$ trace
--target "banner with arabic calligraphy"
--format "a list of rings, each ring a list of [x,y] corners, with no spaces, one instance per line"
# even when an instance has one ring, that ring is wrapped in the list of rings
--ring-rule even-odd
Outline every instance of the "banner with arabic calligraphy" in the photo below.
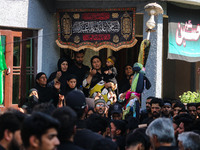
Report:
[[[169,24],[169,43],[168,58],[171,59],[183,60],[189,62],[195,62],[200,61],[200,38],[199,40],[200,34],[200,20],[199,13],[200,15],[200,10],[182,8],[174,5],[168,4],[168,8]]]
[[[58,36],[58,40],[57,38],[56,42],[60,48],[69,48],[78,51],[85,48],[90,48],[97,51],[103,48],[110,48],[116,51],[125,48],[133,47],[137,41],[135,38],[135,8],[118,8],[114,9],[73,9],[57,10]]]

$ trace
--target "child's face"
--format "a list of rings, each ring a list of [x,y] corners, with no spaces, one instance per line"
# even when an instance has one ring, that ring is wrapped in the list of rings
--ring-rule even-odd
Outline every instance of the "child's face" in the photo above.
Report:
[[[67,81],[67,85],[68,84],[71,89],[72,87],[72,89],[76,87],[76,81],[77,83],[76,79],[69,79],[71,80]]]
[[[106,64],[108,67],[113,65],[113,63],[109,61],[106,61]]]

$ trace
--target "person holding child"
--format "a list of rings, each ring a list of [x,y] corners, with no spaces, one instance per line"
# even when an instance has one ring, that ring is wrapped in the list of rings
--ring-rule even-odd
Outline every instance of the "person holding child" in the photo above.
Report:
[[[99,94],[103,96],[103,97],[107,104],[108,100],[109,101],[107,96],[108,92],[108,90],[106,89],[110,88],[114,89],[114,84],[113,84],[110,82],[106,83],[103,79],[104,79],[102,71],[102,62],[100,58],[101,57],[94,55],[91,59],[91,63],[92,69],[90,69],[90,71],[86,76],[86,77],[83,81],[83,87],[89,90],[89,97],[91,98],[95,98],[95,96]]]
[[[109,56],[106,61],[106,66],[102,69],[103,71],[102,70],[103,74],[103,80],[107,83],[111,82],[109,83],[113,84],[114,89],[113,87],[113,89],[109,87],[107,90],[108,90],[108,98],[112,104],[114,100],[115,102],[116,96],[115,91],[117,88],[117,82],[116,78],[117,74],[117,70],[114,65],[116,61],[115,57],[113,56]]]

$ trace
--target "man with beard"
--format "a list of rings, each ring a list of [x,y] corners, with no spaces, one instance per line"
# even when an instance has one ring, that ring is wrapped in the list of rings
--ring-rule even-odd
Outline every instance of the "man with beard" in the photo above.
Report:
[[[190,115],[191,115],[193,119],[196,119],[197,118],[197,114],[196,103],[188,103],[187,106],[187,110],[188,110]]]
[[[81,50],[77,52],[74,52],[74,63],[73,65],[69,67],[69,71],[72,75],[73,74],[77,76],[77,88],[81,88],[82,87],[82,83],[86,73],[90,70],[88,66],[84,65],[83,63],[85,52],[84,50]]]
[[[15,114],[10,112],[3,113],[5,114],[0,115],[0,150],[18,150],[20,149],[20,145],[22,145],[22,143],[20,133],[20,122],[16,115]]]
[[[200,118],[200,103],[196,103],[197,115],[198,118]]]
[[[152,116],[147,118],[143,120],[142,124],[147,124],[151,123],[154,119],[159,118],[161,115],[161,109],[163,105],[163,100],[159,98],[153,98],[150,103],[151,107],[151,112]]]
[[[22,125],[21,134],[22,139],[25,150],[56,150],[58,145],[60,144],[60,142],[57,136],[58,134],[58,129],[60,124],[58,120],[55,119],[49,115],[46,114],[41,112],[34,112],[33,114],[25,119]]]
[[[162,117],[171,118],[172,118],[172,114],[171,116],[172,110],[172,105],[170,101],[166,100],[165,99],[164,104],[162,108]]]
[[[151,117],[152,116],[151,111],[151,107],[150,103],[152,99],[153,98],[155,97],[151,97],[151,96],[147,98],[146,101],[146,109],[141,111],[140,118],[140,122],[143,122],[144,119],[148,117]]]
[[[94,111],[97,115],[98,114],[103,117],[105,114],[106,107],[105,104],[105,100],[103,99],[97,99],[93,102],[95,103]]]

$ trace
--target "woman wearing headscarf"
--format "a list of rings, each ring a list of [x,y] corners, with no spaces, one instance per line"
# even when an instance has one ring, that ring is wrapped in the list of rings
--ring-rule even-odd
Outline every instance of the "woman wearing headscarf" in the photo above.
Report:
[[[126,64],[124,67],[124,77],[119,83],[119,93],[121,93],[125,92],[130,89],[130,85],[129,81],[130,77],[133,73],[133,69],[131,64]]]
[[[27,97],[25,102],[22,106],[22,108],[24,111],[25,112],[29,114],[33,113],[32,112],[33,107],[38,104],[38,100],[39,98],[37,89],[33,88],[32,87],[29,91],[29,93],[28,97]]]
[[[79,90],[77,87],[77,76],[72,74],[70,74],[67,79],[66,81],[67,85],[66,89],[64,93],[64,94],[66,98],[67,94],[73,90]]]
[[[41,72],[36,75],[36,84],[35,89],[37,89],[39,99],[38,100],[39,103],[43,103],[48,102],[53,103],[57,108],[57,105],[59,97],[60,84],[57,80],[54,84],[54,87],[53,88],[47,87],[47,77],[45,73],[43,72]]]
[[[106,102],[107,102],[108,98],[107,97],[108,92],[107,88],[108,88],[112,86],[111,83],[104,83],[103,79],[103,75],[101,70],[102,68],[102,62],[100,58],[101,57],[94,55],[91,59],[91,64],[92,68],[91,68],[89,73],[83,81],[83,87],[87,89],[89,89],[89,97],[92,98],[94,98],[99,92],[103,97]]]
[[[52,73],[49,78],[47,82],[48,83],[48,87],[49,87],[53,88],[54,87],[54,83],[57,81],[59,81],[61,85],[60,91],[62,94],[66,87],[66,81],[68,76],[70,75],[68,71],[68,62],[66,58],[60,58],[58,61],[57,65],[58,69],[58,70]]]

